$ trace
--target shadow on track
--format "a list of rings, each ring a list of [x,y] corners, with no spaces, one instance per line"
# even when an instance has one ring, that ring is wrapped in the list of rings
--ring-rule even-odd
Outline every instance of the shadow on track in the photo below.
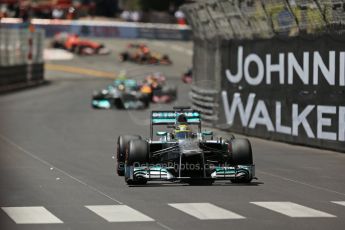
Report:
[[[149,187],[149,188],[154,187],[181,187],[185,186],[196,187],[211,187],[230,186],[236,187],[249,186],[259,186],[265,184],[262,182],[255,182],[239,184],[237,183],[226,182],[224,183],[215,183],[212,185],[191,185],[183,183],[155,183],[143,185],[131,185],[127,187],[138,187],[142,188]]]

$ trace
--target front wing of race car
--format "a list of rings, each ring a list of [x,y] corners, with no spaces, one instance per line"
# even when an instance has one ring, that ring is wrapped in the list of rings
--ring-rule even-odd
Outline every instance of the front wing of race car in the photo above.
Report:
[[[93,99],[92,102],[92,106],[93,108],[102,109],[110,109],[112,106],[109,100],[105,99]]]
[[[135,181],[139,180],[156,181],[184,181],[192,179],[197,179],[190,177],[180,177],[174,176],[173,170],[176,170],[176,167],[166,167],[158,165],[153,165],[151,166],[126,166],[125,173],[126,177],[130,179]],[[199,179],[227,180],[247,178],[255,178],[255,165],[239,165],[235,166],[217,166],[212,169],[210,177],[196,178]]]

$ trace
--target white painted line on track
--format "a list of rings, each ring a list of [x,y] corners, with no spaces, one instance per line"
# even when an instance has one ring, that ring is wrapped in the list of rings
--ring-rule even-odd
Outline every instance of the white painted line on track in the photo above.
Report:
[[[172,204],[168,204],[168,205],[181,211],[197,218],[201,220],[207,220],[226,219],[245,219],[245,217],[235,213],[222,208],[209,203],[170,203]]]
[[[126,205],[95,205],[93,206],[84,206],[109,222],[136,222],[149,221],[153,221],[155,220],[134,209]]]
[[[333,215],[325,212],[320,211],[307,207],[291,202],[249,202],[251,203],[270,210],[273,211],[277,212],[290,217],[308,218],[313,217],[337,217]]]
[[[62,49],[58,49],[46,48],[43,53],[44,59],[45,60],[47,61],[52,60],[70,60],[74,58],[74,55],[71,53],[67,51]]]
[[[53,215],[53,214],[43,207],[39,206],[35,207],[2,207],[1,209],[17,224],[52,224],[63,223],[60,219]]]
[[[345,201],[333,201],[331,202],[339,205],[345,206]]]

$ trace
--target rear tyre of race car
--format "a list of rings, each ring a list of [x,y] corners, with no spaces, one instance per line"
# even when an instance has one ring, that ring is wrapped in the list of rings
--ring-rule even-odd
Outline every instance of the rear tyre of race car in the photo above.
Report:
[[[56,41],[53,41],[51,45],[52,48],[63,48],[63,46],[60,42]]]
[[[253,163],[252,150],[251,145],[248,139],[234,139],[231,141],[232,153],[232,163],[235,165],[252,165]],[[244,177],[231,179],[232,184],[233,183],[250,183],[252,179],[248,176]]]
[[[169,56],[167,55],[163,55],[160,61],[161,64],[169,65],[173,63],[172,62]]]
[[[148,94],[143,94],[141,95],[139,100],[143,103],[143,108],[148,108],[150,103],[150,95]]]
[[[119,57],[121,62],[127,61],[129,57],[129,54],[126,52],[124,52],[120,54]]]
[[[129,141],[126,152],[126,161],[125,159],[126,170],[131,166],[140,166],[140,165],[148,162],[149,154],[148,148],[148,144],[146,141],[139,139],[135,139],[137,140],[133,140]],[[136,176],[135,179],[128,177],[129,173],[125,173],[125,180],[128,185],[143,185],[147,183],[147,179],[143,177],[140,177]]]
[[[120,176],[124,176],[125,169],[125,165],[126,149],[129,142],[129,141],[134,140],[138,140],[142,138],[138,135],[121,135],[123,136],[119,136],[117,142],[117,154],[116,152],[117,158],[117,167],[116,165],[117,170],[117,174]]]

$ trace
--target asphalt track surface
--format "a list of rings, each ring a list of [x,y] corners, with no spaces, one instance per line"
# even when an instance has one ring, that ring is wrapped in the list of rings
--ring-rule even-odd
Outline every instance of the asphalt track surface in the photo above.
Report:
[[[123,64],[117,61],[117,55],[128,41],[124,40],[104,41],[114,51],[110,56],[94,57],[78,57],[68,61],[57,61],[50,64],[74,67],[76,71],[69,72],[61,70],[47,71],[49,85],[12,93],[0,96],[0,230],[15,229],[84,229],[97,230],[117,229],[266,229],[345,229],[345,154],[291,145],[254,138],[250,138],[253,148],[258,180],[248,185],[236,185],[229,182],[218,182],[211,186],[189,186],[185,184],[153,183],[143,187],[130,187],[126,185],[123,178],[115,174],[115,140],[118,135],[131,133],[149,136],[148,121],[150,110],[136,111],[113,111],[93,110],[90,106],[90,97],[93,90],[102,88],[112,81],[111,79],[90,76],[81,71],[78,75],[78,68],[116,73],[125,68],[131,77],[142,78],[145,73],[159,71],[166,74],[170,83],[178,85],[179,97],[176,104],[187,105],[189,86],[181,83],[180,76],[191,64],[191,43],[175,42],[149,42],[155,50],[169,53],[174,62],[173,66],[146,66],[127,63]],[[173,105],[152,105],[150,109],[168,108]],[[339,201],[344,203],[333,203]]]

